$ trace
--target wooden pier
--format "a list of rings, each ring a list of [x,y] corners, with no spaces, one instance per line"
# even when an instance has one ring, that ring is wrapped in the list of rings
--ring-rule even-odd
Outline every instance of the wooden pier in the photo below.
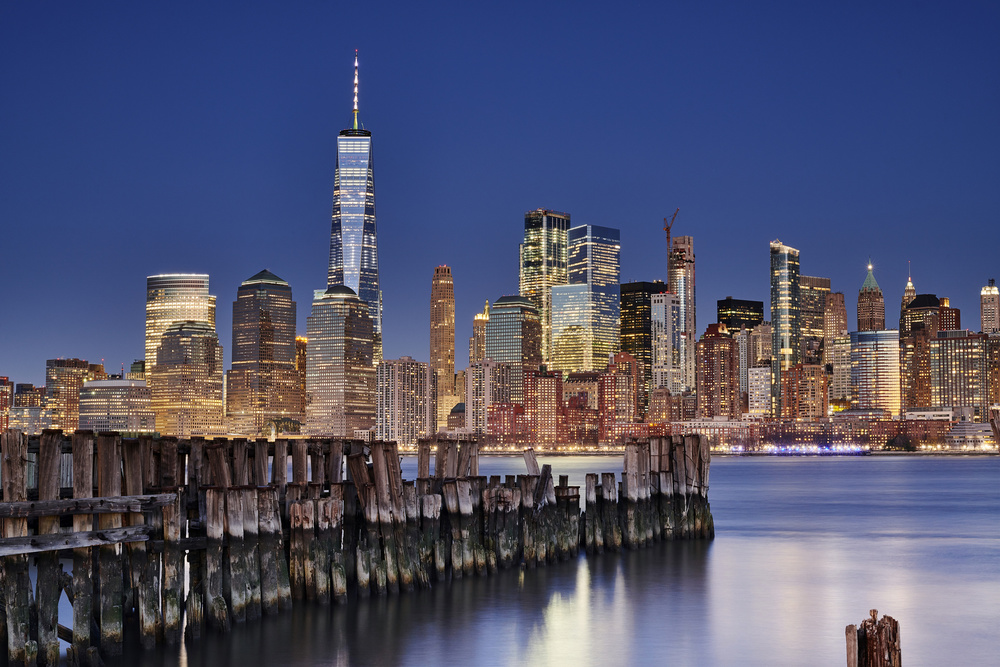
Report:
[[[32,438],[10,429],[0,438],[0,521],[0,641],[7,643],[9,664],[58,665],[61,639],[70,644],[66,657],[71,665],[93,665],[122,654],[126,633],[138,633],[138,644],[147,649],[191,640],[303,604],[343,604],[352,596],[399,594],[461,577],[482,576],[511,567],[533,568],[589,553],[639,548],[664,539],[712,539],[715,531],[708,501],[709,447],[701,436],[674,436],[627,443],[620,478],[613,472],[587,474],[582,507],[580,491],[525,449],[525,475],[479,476],[479,450],[476,441],[430,440],[418,444],[416,480],[403,480],[397,444],[334,439],[288,440],[125,438],[113,433],[47,431]],[[73,607],[72,628],[58,624],[58,603],[64,592]],[[37,586],[29,584],[29,556],[35,559]],[[64,573],[60,559],[72,560],[72,573]]]

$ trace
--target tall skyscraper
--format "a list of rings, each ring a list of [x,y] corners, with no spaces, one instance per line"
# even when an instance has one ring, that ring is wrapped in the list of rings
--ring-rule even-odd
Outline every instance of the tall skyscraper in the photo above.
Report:
[[[824,311],[823,328],[824,350],[831,344],[834,339],[847,336],[849,330],[848,328],[845,299],[843,292],[831,292],[827,297]]]
[[[770,258],[771,278],[770,283],[772,342],[772,368],[771,379],[772,401],[772,413],[777,417],[780,413],[781,372],[789,369],[801,361],[800,354],[801,325],[800,314],[800,266],[799,251],[783,244],[778,239],[770,243]]]
[[[995,280],[991,278],[986,286],[981,289],[981,333],[991,333],[1000,332],[1000,290],[997,288]]]
[[[826,301],[830,293],[830,278],[807,276],[800,276],[800,311],[801,359],[803,363],[812,364],[819,364],[822,360],[822,344],[824,336],[824,322]]]
[[[763,302],[750,300],[734,299],[731,295],[717,302],[717,322],[726,326],[728,331],[737,331],[743,328],[751,329],[763,322]]]
[[[859,292],[857,312],[858,316],[858,331],[881,331],[885,329],[885,308],[883,294],[873,275],[873,266],[869,262],[867,275]]]
[[[869,331],[850,332],[851,346],[851,364],[852,408],[869,410],[874,409],[887,410],[891,417],[900,413],[900,380],[899,365],[900,359],[899,332],[895,330]]]
[[[551,338],[549,368],[570,373],[604,369],[608,356],[616,352],[619,346],[619,297],[620,253],[619,230],[591,225],[584,225],[569,229],[569,285],[551,285]]]
[[[652,389],[667,388],[673,396],[683,391],[683,369],[680,356],[681,340],[681,310],[679,297],[671,292],[664,292],[651,295]]]
[[[912,280],[912,276],[908,275],[908,279],[904,289],[903,295],[901,299],[900,318],[900,325],[899,329],[902,333],[903,328],[902,321],[907,307],[916,296],[916,291]]]
[[[481,435],[487,433],[489,407],[494,404],[511,402],[511,365],[487,360],[472,362],[466,374],[465,407],[465,427],[469,432]]]
[[[740,404],[738,354],[736,341],[730,337],[725,325],[711,324],[696,346],[697,386],[697,402],[698,416],[703,419],[715,417],[726,417],[730,419],[738,419],[740,415]]]
[[[519,289],[520,296],[529,299],[538,311],[542,328],[541,351],[543,360],[548,360],[550,353],[551,323],[551,286],[568,284],[568,233],[570,222],[570,214],[544,209],[525,212],[524,225],[524,240],[520,247],[520,266]]]
[[[353,128],[341,130],[337,139],[337,160],[335,168],[331,236],[327,287],[342,285],[349,287],[368,308],[373,328],[373,360],[376,365],[382,356],[382,298],[379,279],[372,137],[371,131],[358,127],[358,60],[356,52],[354,82]]]
[[[46,361],[46,410],[51,419],[51,428],[71,432],[78,429],[80,400],[80,393],[85,381],[106,379],[103,364],[91,364],[84,360],[75,359],[51,359]]]
[[[643,382],[639,389],[641,409],[645,410],[648,405],[648,396],[652,388],[653,340],[652,317],[652,295],[668,291],[666,285],[661,281],[624,283],[620,285],[620,343],[621,351],[628,354],[643,367]],[[680,327],[676,336],[680,338]]]
[[[996,400],[996,388],[990,386],[990,372],[989,335],[972,333],[964,330],[939,331],[935,337],[930,339],[930,367],[931,407],[970,407],[974,409],[974,421],[983,422],[989,419],[988,409],[991,403]]]
[[[211,436],[224,434],[223,366],[223,351],[213,326],[203,321],[185,321],[172,324],[160,338],[155,364],[148,373],[151,396],[151,405],[156,421],[156,430],[165,435],[187,438],[193,436]]]
[[[336,285],[314,293],[311,315],[307,318],[307,394],[306,425],[309,435],[355,438],[355,431],[366,431],[375,426],[375,368],[372,364],[373,348],[373,324],[368,304],[358,298],[352,289],[344,285]]]
[[[430,436],[437,431],[436,378],[429,365],[405,356],[397,360],[383,360],[378,366],[376,372],[376,440],[394,441],[401,445],[415,445],[418,438]]]
[[[668,274],[667,289],[677,295],[680,301],[680,319],[682,326],[680,341],[680,363],[683,370],[683,386],[685,390],[695,389],[696,380],[695,361],[695,345],[697,338],[697,329],[695,305],[695,256],[693,248],[693,236],[679,236],[673,238],[673,246],[668,259]]]
[[[782,398],[781,417],[787,420],[814,420],[826,417],[828,406],[828,382],[824,367],[817,364],[800,363],[782,373]]]
[[[482,312],[475,314],[473,322],[473,334],[469,341],[469,361],[470,365],[485,359],[485,340],[486,324],[489,319],[489,303],[487,299]]]
[[[248,437],[264,435],[266,425],[272,421],[285,419],[302,421],[299,375],[296,369],[296,307],[289,284],[269,271],[263,270],[243,282],[238,289],[236,299],[233,303],[232,366],[226,377],[226,398],[227,430],[231,433]]]
[[[837,411],[850,408],[852,391],[851,382],[851,339],[845,329],[843,335],[828,340],[825,344],[825,356],[832,371],[829,378],[828,387],[828,402]]]
[[[510,365],[511,369],[511,402],[523,405],[524,401],[523,383],[524,371],[535,369],[542,363],[541,350],[542,328],[538,311],[530,300],[516,296],[504,296],[494,302],[486,325],[485,344],[487,360]]]
[[[435,268],[431,286],[430,309],[430,368],[437,378],[437,391],[439,395],[452,395],[454,391],[455,353],[455,303],[452,273],[450,267],[441,265]]]
[[[161,336],[173,324],[186,321],[204,322],[215,330],[216,297],[209,294],[209,276],[205,274],[161,274],[147,277],[145,352],[146,372],[150,371],[156,363],[156,356]]]

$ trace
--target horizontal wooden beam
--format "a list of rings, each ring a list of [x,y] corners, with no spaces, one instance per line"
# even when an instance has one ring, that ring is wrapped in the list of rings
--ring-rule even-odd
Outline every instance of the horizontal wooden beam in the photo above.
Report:
[[[150,526],[140,525],[105,530],[39,535],[24,537],[0,539],[0,557],[87,547],[119,543],[145,541],[149,539]]]
[[[99,514],[133,512],[138,513],[166,506],[175,500],[177,494],[167,493],[165,494],[107,497],[60,500],[32,501],[0,503],[0,518],[27,518],[49,516],[83,514]]]

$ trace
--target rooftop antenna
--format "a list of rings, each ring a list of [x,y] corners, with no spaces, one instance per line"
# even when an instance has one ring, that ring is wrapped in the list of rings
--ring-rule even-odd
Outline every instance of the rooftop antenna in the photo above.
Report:
[[[358,85],[359,81],[358,70],[358,51],[356,48],[355,55],[355,61],[354,66],[355,70],[354,77],[354,93],[353,108],[354,120],[353,129],[358,130]]]

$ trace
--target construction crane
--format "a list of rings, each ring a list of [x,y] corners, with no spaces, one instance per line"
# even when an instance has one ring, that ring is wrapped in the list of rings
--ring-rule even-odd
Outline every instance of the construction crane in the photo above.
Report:
[[[663,229],[666,233],[667,246],[667,250],[668,254],[672,251],[671,244],[671,230],[675,220],[679,212],[679,208],[677,208],[668,223],[667,218],[664,218],[664,225]]]

